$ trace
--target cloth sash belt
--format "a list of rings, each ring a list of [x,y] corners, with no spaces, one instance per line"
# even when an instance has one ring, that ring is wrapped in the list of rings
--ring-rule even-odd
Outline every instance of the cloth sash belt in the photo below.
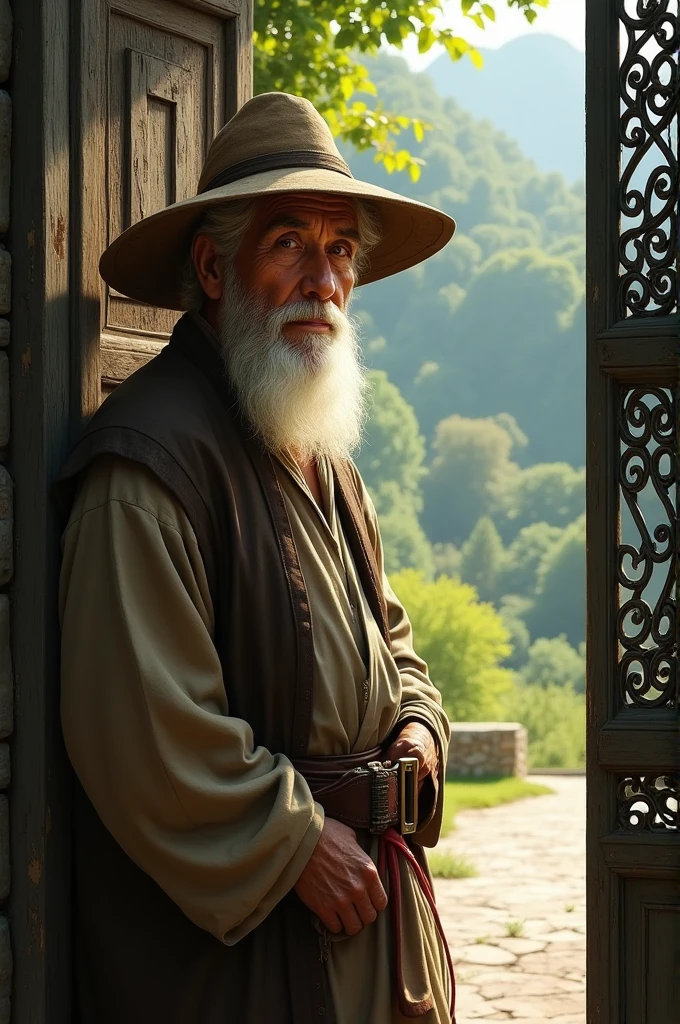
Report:
[[[398,773],[390,773],[389,791],[390,822],[379,834],[378,870],[388,892],[396,991],[400,1013],[407,1018],[423,1017],[434,1007],[431,993],[415,1001],[410,995],[404,980],[403,957],[402,903],[400,857],[405,862],[419,886],[431,911],[447,961],[451,990],[450,1009],[451,1023],[455,1024],[455,979],[449,948],[437,909],[430,878],[403,836],[394,826],[399,822]],[[326,814],[356,829],[370,829],[375,817],[372,810],[372,771],[366,767],[369,762],[383,760],[383,750],[379,747],[361,753],[342,756],[323,756],[293,760],[294,766],[305,778],[316,801],[322,805]]]

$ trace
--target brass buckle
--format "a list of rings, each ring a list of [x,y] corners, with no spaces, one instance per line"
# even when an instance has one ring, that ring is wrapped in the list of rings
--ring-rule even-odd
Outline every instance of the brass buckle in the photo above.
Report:
[[[399,819],[400,831],[402,835],[408,835],[416,832],[418,819],[418,781],[419,763],[416,757],[403,757],[398,760],[399,770]]]

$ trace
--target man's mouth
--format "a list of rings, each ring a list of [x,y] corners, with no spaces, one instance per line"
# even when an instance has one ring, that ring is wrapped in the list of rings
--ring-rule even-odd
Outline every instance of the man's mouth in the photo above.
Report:
[[[291,321],[285,326],[291,326],[310,331],[327,332],[332,330],[330,323],[324,320],[316,319],[306,320]]]

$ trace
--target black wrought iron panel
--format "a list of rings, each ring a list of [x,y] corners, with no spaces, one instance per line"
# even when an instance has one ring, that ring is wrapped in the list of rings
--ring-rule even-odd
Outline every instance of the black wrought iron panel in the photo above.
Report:
[[[620,133],[621,161],[619,194],[620,224],[619,254],[620,264],[619,289],[619,313],[621,318],[669,315],[678,310],[677,224],[678,202],[678,128],[680,89],[678,69],[678,51],[680,44],[678,13],[679,0],[617,0],[621,27],[619,80],[621,103]]]
[[[678,706],[677,658],[677,610],[678,480],[676,396],[671,389],[652,387],[620,388],[619,426],[620,446],[619,480],[621,511],[621,540],[617,553],[617,571],[619,587],[617,630],[619,645],[619,688],[621,704],[645,707]]]
[[[663,833],[677,831],[680,824],[679,817],[679,793],[678,779],[668,775],[643,776],[639,775],[620,776],[617,793],[619,829],[630,832]]]

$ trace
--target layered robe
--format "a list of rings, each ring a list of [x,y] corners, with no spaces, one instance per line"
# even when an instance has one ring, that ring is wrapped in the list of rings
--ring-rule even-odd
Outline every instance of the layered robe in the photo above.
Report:
[[[292,888],[312,853],[323,826],[323,808],[315,803],[305,780],[282,753],[255,745],[249,722],[230,716],[221,664],[214,643],[214,608],[197,537],[182,506],[146,467],[115,455],[95,459],[81,483],[64,536],[60,602],[62,625],[62,721],[68,753],[80,781],[101,820],[125,853],[165,891],[190,920],[226,945],[236,944],[255,929]],[[383,639],[364,592],[336,510],[333,475],[327,461],[318,463],[323,504],[318,507],[296,463],[285,458],[275,463],[307,591],[313,624],[314,690],[308,756],[358,752],[380,745],[406,721],[423,721],[438,739],[440,764],[444,765],[449,725],[424,663],[415,654],[407,615],[384,577],[377,521],[369,496],[362,490],[365,520],[379,564],[388,611],[390,646]],[[396,1005],[388,911],[355,937],[329,936],[317,920],[337,1024],[387,1024],[404,1020]],[[421,1020],[426,1024],[449,1022],[449,991],[444,954],[430,910],[408,867],[402,863],[404,959],[405,982],[414,999],[431,995],[433,1007]],[[436,786],[414,840],[431,846],[436,842],[441,816],[441,790]],[[375,860],[378,840],[359,836]]]

